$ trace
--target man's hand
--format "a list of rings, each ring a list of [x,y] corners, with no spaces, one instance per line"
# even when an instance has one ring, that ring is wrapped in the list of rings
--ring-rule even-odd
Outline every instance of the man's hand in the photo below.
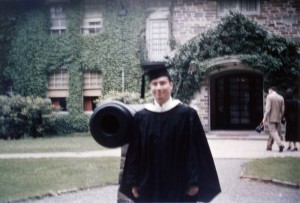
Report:
[[[139,198],[139,191],[138,187],[132,187],[132,193],[135,198]]]
[[[186,192],[187,195],[190,196],[195,196],[199,191],[199,187],[197,186],[190,186]]]

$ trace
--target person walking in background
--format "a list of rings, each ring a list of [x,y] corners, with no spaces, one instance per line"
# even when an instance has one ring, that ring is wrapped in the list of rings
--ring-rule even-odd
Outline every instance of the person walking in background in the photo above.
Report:
[[[270,134],[269,130],[268,126],[267,129],[265,126],[264,130],[266,134],[269,134],[269,135],[267,143],[267,150],[270,151],[272,150],[272,147],[274,143],[274,139],[273,138]],[[277,126],[277,131],[279,136],[282,142],[284,139],[284,137],[282,133],[282,124],[285,124],[283,123],[284,121],[283,119],[280,125],[279,123]],[[264,124],[267,125],[269,124]]]
[[[272,139],[276,142],[279,148],[279,152],[283,152],[284,146],[280,138],[279,134],[278,129],[284,115],[285,106],[284,105],[284,98],[276,92],[274,87],[270,87],[268,90],[268,95],[266,99],[266,109],[264,114],[263,123],[264,125],[267,121],[268,122],[269,130],[269,139],[267,145],[267,150],[272,150]]]
[[[217,174],[211,152],[201,123],[198,115],[196,111],[190,107],[171,97],[171,93],[173,86],[170,76],[166,68],[163,68],[155,70],[149,71],[150,89],[154,98],[153,103],[146,104],[144,109],[136,113],[134,117],[135,123],[126,158],[125,165],[120,187],[120,191],[135,202],[210,202],[221,190]]]
[[[286,133],[285,140],[289,142],[289,144],[287,150],[297,151],[298,149],[296,143],[300,141],[299,120],[299,113],[300,115],[299,108],[299,104],[298,100],[294,98],[294,97],[292,89],[287,89],[286,91],[285,104],[285,112],[284,116],[286,123]],[[292,144],[294,145],[292,150]]]

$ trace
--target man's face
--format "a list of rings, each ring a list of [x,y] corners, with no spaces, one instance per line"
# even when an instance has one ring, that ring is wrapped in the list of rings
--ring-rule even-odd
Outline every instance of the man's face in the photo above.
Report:
[[[157,78],[152,80],[150,83],[150,87],[152,94],[154,97],[157,103],[158,103],[161,105],[167,101],[168,101],[171,96],[171,94],[173,87],[173,83],[170,81],[169,81],[168,77],[164,76]]]

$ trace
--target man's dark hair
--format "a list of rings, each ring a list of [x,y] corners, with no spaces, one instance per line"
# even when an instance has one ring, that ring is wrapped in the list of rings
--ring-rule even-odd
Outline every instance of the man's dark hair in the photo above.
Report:
[[[270,89],[274,91],[277,91],[277,88],[275,86],[271,86],[267,89]]]

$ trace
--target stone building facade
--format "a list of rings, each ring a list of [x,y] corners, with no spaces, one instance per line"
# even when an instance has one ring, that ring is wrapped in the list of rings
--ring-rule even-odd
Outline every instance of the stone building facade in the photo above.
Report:
[[[288,0],[284,1],[278,0],[264,1],[226,1],[233,3],[227,6],[225,2],[214,0],[179,0],[171,2],[171,14],[170,18],[171,24],[171,32],[174,39],[177,43],[182,44],[197,35],[203,32],[207,29],[217,24],[222,16],[226,15],[226,9],[230,7],[234,7],[242,13],[255,21],[271,33],[291,39],[300,41],[300,4],[298,1]],[[227,112],[227,116],[221,118],[230,119],[238,125],[229,125],[222,124],[218,125],[219,121],[218,117],[216,108],[221,108],[222,104],[216,104],[215,100],[218,100],[216,90],[216,81],[227,80],[233,81],[233,80],[245,79],[249,89],[252,85],[250,82],[254,77],[258,80],[257,84],[260,89],[260,101],[258,105],[259,111],[257,115],[260,117],[263,113],[265,93],[263,91],[262,82],[263,78],[262,74],[251,69],[242,64],[235,56],[219,59],[218,65],[222,64],[225,68],[217,72],[212,72],[202,83],[200,91],[196,92],[191,104],[197,110],[206,131],[215,130],[224,130],[251,129],[254,124],[247,115],[237,121],[230,115],[233,112]],[[224,91],[235,91],[229,88]],[[252,122],[250,125],[243,125],[248,122]],[[251,119],[257,120],[260,118],[256,117]],[[226,102],[228,102],[228,98],[225,97]],[[236,112],[241,114],[244,112]],[[251,113],[250,108],[248,113]],[[243,4],[247,2],[250,4]],[[251,87],[252,89],[258,87]],[[240,103],[239,106],[244,105]]]
[[[226,15],[229,10],[237,10],[255,21],[271,33],[298,41],[300,40],[300,0],[225,0],[116,0],[112,1],[94,0],[44,0],[45,6],[48,10],[50,35],[57,35],[65,33],[68,28],[69,20],[65,13],[74,4],[81,4],[83,9],[81,23],[76,29],[89,40],[96,36],[101,36],[106,28],[106,20],[103,14],[107,4],[114,3],[117,9],[114,14],[116,18],[122,18],[126,13],[134,10],[137,5],[143,9],[147,15],[144,28],[135,33],[135,37],[145,39],[146,57],[150,62],[163,61],[165,56],[172,57],[178,47],[194,37],[217,25],[222,17]],[[238,130],[253,129],[253,125],[262,117],[264,97],[263,88],[263,74],[255,71],[241,63],[236,55],[217,59],[214,65],[222,65],[222,69],[211,73],[202,81],[201,88],[196,92],[191,104],[198,112],[206,131],[215,130]],[[47,95],[52,101],[53,105],[59,105],[67,112],[67,98],[75,94],[69,89],[71,78],[66,67],[62,66],[56,71],[51,72],[47,86]],[[95,108],[93,101],[101,95],[104,84],[109,80],[98,70],[89,69],[82,72],[83,84],[81,101],[85,112],[92,112]],[[234,104],[233,108],[241,108],[245,105],[258,107],[255,109],[249,108],[245,111],[230,111],[229,103]],[[233,121],[231,126],[221,121],[228,120]],[[236,95],[235,104],[229,94]],[[26,1],[15,0],[16,4]],[[0,0],[5,5],[8,0]],[[122,71],[122,84],[125,79]],[[136,52],[142,52],[141,48]],[[235,115],[240,115],[238,119]]]
[[[222,17],[226,15],[229,10],[237,10],[263,27],[270,33],[294,40],[300,41],[300,2],[293,0],[272,0],[268,1],[264,0],[253,1],[235,0],[226,1],[216,0],[153,0],[146,3],[147,9],[151,14],[147,21],[146,34],[146,39],[148,51],[148,59],[151,61],[161,60],[164,55],[172,56],[178,47],[194,37],[217,25]],[[247,130],[252,129],[262,117],[263,113],[265,93],[263,91],[263,74],[241,64],[237,56],[233,56],[218,59],[215,65],[221,65],[225,68],[209,74],[202,82],[200,91],[196,92],[193,99],[190,104],[197,110],[204,127],[205,131],[218,130]],[[155,37],[151,32],[160,33],[155,36],[168,36],[171,43],[167,43],[167,47],[157,47],[152,44],[153,39],[160,41],[161,39]],[[234,103],[230,94],[238,94],[237,98],[239,102]],[[152,57],[151,53],[156,51],[154,55],[160,57]],[[246,106],[248,106],[246,111],[240,109]],[[221,90],[223,92],[223,96],[218,95]],[[170,47],[175,49],[170,54]],[[238,108],[241,110],[233,110],[230,108]],[[226,124],[223,120],[230,120]]]

